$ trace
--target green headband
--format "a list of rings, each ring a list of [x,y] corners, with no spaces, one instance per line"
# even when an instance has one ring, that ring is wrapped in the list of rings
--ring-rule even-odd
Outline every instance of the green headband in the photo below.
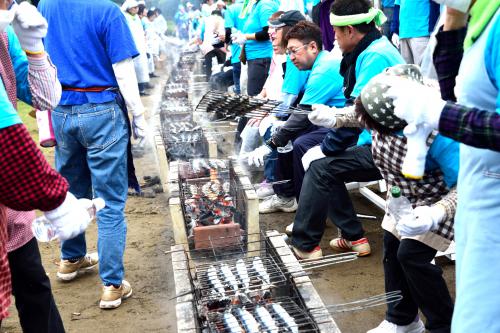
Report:
[[[366,13],[351,15],[339,16],[332,13],[330,15],[330,22],[332,26],[343,26],[356,25],[364,23],[369,23],[374,21],[377,26],[380,26],[388,20],[381,10],[372,8]]]

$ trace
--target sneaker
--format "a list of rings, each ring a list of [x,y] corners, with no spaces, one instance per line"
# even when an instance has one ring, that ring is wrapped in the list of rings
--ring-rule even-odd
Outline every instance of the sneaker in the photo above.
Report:
[[[256,191],[256,193],[259,199],[264,199],[269,197],[275,194],[273,188],[274,187],[270,184],[269,185],[266,180],[262,182],[259,187]]]
[[[371,249],[368,241],[366,237],[360,239],[355,241],[349,241],[343,238],[336,238],[330,241],[330,247],[337,251],[342,251],[344,252],[349,251],[358,252],[358,257],[370,255]]]
[[[295,197],[289,198],[281,197],[275,194],[262,201],[259,205],[259,213],[271,213],[280,211],[285,212],[295,212],[297,208],[297,203]]]
[[[118,288],[114,287],[113,285],[109,286],[103,286],[101,298],[99,305],[100,309],[113,309],[117,308],[121,305],[122,301],[128,298],[132,295],[132,289],[130,283],[125,280],[122,280],[122,285]]]
[[[287,226],[285,230],[285,233],[289,236],[291,236],[293,231],[293,226],[294,224],[292,223],[288,225]]]
[[[424,323],[419,319],[415,321],[408,325],[397,325],[386,320],[383,320],[378,327],[377,327],[366,332],[369,333],[424,333],[425,329]]]
[[[298,258],[299,259],[317,259],[322,258],[322,251],[320,247],[319,246],[315,247],[312,251],[309,252],[303,251],[293,246],[291,246],[291,248],[294,253]]]
[[[64,281],[69,281],[73,280],[77,276],[79,272],[86,271],[93,269],[98,263],[98,258],[97,253],[93,252],[95,253],[88,254],[82,258],[75,262],[72,262],[68,260],[61,260],[59,266],[57,274],[58,278]]]

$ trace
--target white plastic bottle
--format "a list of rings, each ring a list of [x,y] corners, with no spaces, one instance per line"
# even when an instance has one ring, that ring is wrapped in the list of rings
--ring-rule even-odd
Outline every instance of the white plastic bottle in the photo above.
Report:
[[[32,228],[33,234],[39,242],[48,242],[54,240],[58,238],[58,231],[56,227],[43,215],[34,220],[32,223]],[[96,198],[89,201],[89,207],[87,211],[89,215],[89,222],[95,218],[98,211],[105,207],[105,201],[101,198]]]
[[[388,213],[394,217],[397,224],[403,219],[409,218],[414,220],[414,213],[412,205],[409,200],[405,197],[401,195],[401,189],[396,186],[392,186],[390,192],[390,196],[388,200]]]

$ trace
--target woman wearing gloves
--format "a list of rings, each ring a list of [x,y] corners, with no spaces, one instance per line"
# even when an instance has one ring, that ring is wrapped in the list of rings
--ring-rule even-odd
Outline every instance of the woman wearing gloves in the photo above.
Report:
[[[143,106],[138,91],[133,59],[138,53],[125,17],[113,2],[98,0],[74,0],[70,2],[63,0],[41,0],[38,7],[49,23],[50,27],[44,43],[58,69],[59,79],[63,86],[62,98],[52,117],[58,145],[56,149],[56,168],[69,182],[73,193],[78,197],[88,197],[92,193],[105,200],[107,206],[98,213],[98,239],[99,271],[103,286],[99,307],[104,308],[118,308],[123,300],[131,296],[132,288],[124,278],[123,257],[126,239],[126,222],[124,212],[128,186],[137,185],[130,153],[130,133],[127,109],[133,116],[131,127],[135,137],[141,140],[145,139],[147,132]],[[58,277],[68,281],[74,279],[81,268],[86,254],[86,234],[82,233],[76,237],[61,244],[62,259],[58,272]],[[66,15],[69,10],[74,15]]]
[[[460,149],[460,169],[458,187],[458,202],[455,223],[457,293],[452,332],[500,332],[500,324],[498,320],[500,305],[499,299],[500,287],[498,276],[500,265],[498,258],[500,239],[498,231],[498,221],[500,221],[500,200],[497,192],[500,187],[500,119],[500,96],[498,82],[500,82],[500,1],[476,0],[441,0],[436,2],[445,4],[450,7],[447,12],[448,17],[442,30],[438,35],[438,47],[446,41],[451,48],[460,50],[460,40],[450,43],[450,39],[440,39],[440,35],[454,36],[469,23],[463,46],[464,51],[455,89],[457,103],[446,103],[424,86],[412,91],[416,85],[396,79],[389,84],[394,85],[389,94],[395,98],[396,114],[417,128],[423,126],[438,129],[440,133],[461,142]],[[413,154],[425,155],[425,151],[421,150]],[[470,12],[470,19],[465,13]]]
[[[400,65],[391,68],[372,79],[362,91],[355,103],[355,115],[348,116],[351,120],[344,123],[345,126],[360,124],[372,130],[372,148],[373,160],[390,187],[397,186],[414,207],[414,218],[406,217],[398,219],[387,211],[382,223],[384,231],[384,257],[383,261],[386,291],[401,290],[403,298],[400,302],[389,304],[385,320],[376,328],[368,333],[403,332],[419,333],[424,331],[424,325],[418,318],[418,309],[427,317],[426,329],[431,332],[450,332],[453,304],[440,268],[431,263],[437,252],[446,250],[453,238],[453,221],[456,205],[456,192],[455,187],[457,182],[459,150],[456,142],[433,132],[428,136],[429,153],[423,178],[419,180],[406,179],[401,172],[403,158],[407,149],[406,139],[401,132],[406,123],[395,116],[392,101],[387,95],[387,77],[398,76],[422,85],[422,77],[417,67],[410,65]]]
[[[0,5],[0,74],[3,84],[0,88],[0,168],[2,172],[0,194],[0,320],[6,317],[10,301],[11,280],[22,328],[26,332],[64,332],[64,328],[52,295],[49,280],[43,268],[37,244],[31,231],[31,225],[34,215],[29,212],[17,212],[13,210],[26,211],[37,209],[46,211],[45,215],[56,228],[60,239],[65,240],[73,237],[82,232],[89,223],[87,209],[68,190],[68,183],[49,166],[31,138],[16,112],[17,98],[43,109],[50,109],[55,107],[60,97],[60,85],[56,77],[56,70],[49,60],[41,42],[47,31],[47,23],[34,7],[24,1],[18,6],[10,1],[1,0]],[[7,248],[10,252],[7,260]],[[8,207],[8,214],[3,204]]]

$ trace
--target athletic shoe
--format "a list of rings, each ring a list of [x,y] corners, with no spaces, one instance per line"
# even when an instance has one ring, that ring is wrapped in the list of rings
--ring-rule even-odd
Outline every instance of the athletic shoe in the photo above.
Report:
[[[312,251],[309,252],[303,251],[293,246],[291,246],[292,250],[299,260],[300,259],[317,259],[322,258],[322,251],[320,247],[319,246],[315,247]]]
[[[99,305],[100,309],[113,309],[117,308],[121,305],[122,301],[128,298],[132,295],[132,289],[130,284],[126,280],[122,280],[122,284],[117,288],[112,285],[110,286],[103,286],[101,298]]]
[[[259,205],[259,213],[271,213],[280,211],[285,212],[295,212],[298,206],[295,198],[293,197],[289,198],[281,197],[275,194],[262,201]]]
[[[288,225],[287,226],[285,230],[285,233],[289,236],[291,236],[293,231],[293,226],[294,224],[292,223]]]
[[[262,182],[259,187],[256,191],[256,193],[259,199],[264,199],[269,197],[275,194],[273,188],[274,187],[270,184],[269,185],[266,180]]]
[[[360,239],[355,241],[349,241],[343,238],[336,238],[330,241],[330,247],[335,250],[338,251],[346,252],[350,251],[357,252],[359,257],[368,255],[372,252],[367,238],[364,237]]]
[[[61,260],[59,266],[57,274],[58,278],[64,281],[70,281],[77,277],[78,273],[83,271],[87,271],[93,269],[98,263],[98,258],[97,253],[93,252],[95,253],[88,254],[82,258],[75,262],[72,262],[68,260]]]
[[[415,321],[408,325],[397,325],[386,320],[383,320],[378,327],[377,327],[366,332],[369,333],[424,333],[425,329],[424,323],[419,319]]]

